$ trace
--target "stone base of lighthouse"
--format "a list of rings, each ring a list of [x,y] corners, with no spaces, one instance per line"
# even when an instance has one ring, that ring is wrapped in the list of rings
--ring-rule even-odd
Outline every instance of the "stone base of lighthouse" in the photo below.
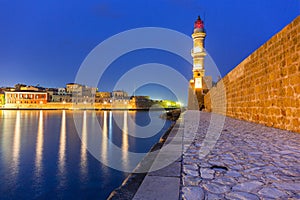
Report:
[[[194,89],[192,84],[190,84],[188,94],[188,110],[199,110],[204,107],[204,97],[203,90],[201,89]]]
[[[188,110],[200,110],[205,109],[204,101],[204,97],[209,90],[212,86],[212,77],[208,76],[206,76],[202,78],[203,86],[203,88],[195,88],[194,80],[193,79],[190,81],[188,95]]]

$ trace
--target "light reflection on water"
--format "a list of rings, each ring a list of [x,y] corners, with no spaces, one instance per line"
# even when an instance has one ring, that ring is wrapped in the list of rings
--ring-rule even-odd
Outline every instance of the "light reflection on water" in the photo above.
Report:
[[[101,157],[108,162],[111,155],[109,140],[122,149],[122,155],[119,159],[124,169],[131,165],[128,162],[128,151],[139,152],[148,152],[152,145],[158,141],[162,133],[170,126],[171,122],[167,122],[161,132],[153,137],[146,140],[132,137],[127,133],[135,131],[135,127],[127,121],[131,119],[139,124],[145,124],[149,123],[149,116],[147,112],[124,111],[77,111],[80,116],[80,130],[76,131],[72,111],[17,111],[1,110],[0,116],[0,199],[30,199],[34,198],[47,199],[106,199],[110,192],[121,184],[128,174],[107,167],[92,156],[86,149],[87,144],[92,141],[96,134],[102,134],[102,138],[97,149]],[[98,120],[103,129],[101,133],[95,132]],[[122,123],[119,128],[115,122],[115,117],[120,118]],[[154,126],[160,126],[164,123],[162,119],[160,124],[154,124]],[[161,114],[158,112],[157,117]]]
[[[126,169],[128,168],[127,162],[126,162],[128,159],[128,148],[129,146],[128,141],[129,143],[128,138],[128,126],[127,121],[128,123],[127,113],[128,115],[127,111],[124,112],[123,123],[123,127],[122,131],[123,129],[122,136],[122,160],[123,168]]]
[[[41,109],[39,112],[38,130],[37,134],[36,147],[35,165],[35,169],[36,177],[39,181],[41,179],[43,167],[42,165],[43,165],[42,161],[43,155],[43,150],[44,138],[43,133],[44,135],[43,128],[43,112]],[[27,119],[27,116],[24,118]],[[16,111],[19,112],[21,111]]]
[[[101,152],[101,156],[103,161],[107,162],[108,158],[107,160],[108,141],[108,137],[107,133],[108,135],[107,120],[107,111],[104,111],[103,122],[102,136],[102,140],[101,147],[102,147]]]
[[[84,111],[83,116],[82,128],[81,139],[81,158],[80,156],[81,163],[80,161],[81,177],[84,179],[86,179],[87,173],[87,148],[86,150],[87,144],[87,115],[86,111]]]
[[[17,111],[16,115],[15,126],[14,132],[13,145],[12,161],[14,174],[15,178],[14,178],[16,181],[19,171],[19,161],[20,147],[21,131],[20,120],[21,116],[20,115],[20,111]]]
[[[66,177],[65,171],[66,153],[66,112],[64,109],[62,112],[61,126],[60,131],[59,147],[58,164],[58,172],[57,176],[62,178],[61,179],[60,186],[62,186],[63,187],[65,183],[65,181],[64,181]]]

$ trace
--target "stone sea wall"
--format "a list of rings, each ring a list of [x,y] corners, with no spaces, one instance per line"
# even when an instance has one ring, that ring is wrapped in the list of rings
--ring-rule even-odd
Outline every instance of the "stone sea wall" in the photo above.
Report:
[[[275,35],[268,41],[254,52],[229,73],[213,87],[205,97],[205,106],[208,111],[219,113],[232,117],[240,119],[263,124],[269,126],[292,131],[300,132],[300,15],[297,18]]]

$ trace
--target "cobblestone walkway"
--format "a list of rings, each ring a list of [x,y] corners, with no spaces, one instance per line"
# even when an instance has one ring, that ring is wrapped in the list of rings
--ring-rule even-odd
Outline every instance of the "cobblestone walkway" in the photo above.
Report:
[[[184,149],[182,162],[181,181],[181,194],[182,198],[192,200],[197,199],[245,199],[249,200],[264,199],[300,199],[300,134],[263,126],[258,124],[242,121],[230,118],[223,118],[224,122],[224,126],[220,135],[216,133],[222,124],[222,116],[200,112],[200,122],[196,131],[188,131],[190,126],[194,126],[197,120],[197,116],[188,116],[185,121],[190,121],[189,124],[185,124],[184,141]],[[206,137],[207,130],[211,130],[215,135],[211,137]],[[210,122],[212,118],[220,118],[212,125]],[[187,141],[192,141],[190,146]],[[204,158],[205,152],[209,152]]]

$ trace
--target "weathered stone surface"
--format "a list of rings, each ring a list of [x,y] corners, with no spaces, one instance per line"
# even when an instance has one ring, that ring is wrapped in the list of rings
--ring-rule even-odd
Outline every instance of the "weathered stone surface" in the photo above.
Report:
[[[203,179],[199,177],[187,176],[183,176],[182,180],[183,182],[183,186],[199,186],[202,180]]]
[[[256,195],[250,193],[242,192],[234,191],[236,192],[231,192],[225,195],[227,196],[224,196],[228,199],[233,200],[259,200],[259,197]]]
[[[183,171],[186,175],[191,176],[199,176],[199,175],[198,171],[188,169],[184,169]]]
[[[201,157],[197,152],[201,146],[195,144],[202,144],[209,126],[211,117],[210,113],[201,113],[201,116],[198,131],[194,133],[193,140],[188,148],[183,152],[182,169],[181,177],[183,186],[194,187],[200,188],[204,191],[205,199],[286,199],[298,199],[300,191],[300,176],[298,175],[300,163],[300,134],[267,127],[260,125],[234,119],[227,117],[223,128],[227,130],[225,134],[221,134],[217,140],[215,145],[205,157]]]
[[[200,168],[200,173],[202,178],[205,179],[213,179],[214,177],[214,175],[215,171],[211,169],[207,168]]]
[[[220,178],[216,178],[212,181],[214,182],[222,185],[228,185],[230,186],[236,184],[236,180],[232,177],[218,177]]]
[[[179,197],[179,193],[180,179],[176,177],[168,177],[150,176],[146,176],[138,190],[133,199],[134,200],[155,199],[166,199],[171,200],[180,198]]]
[[[180,177],[181,165],[181,163],[179,162],[174,162],[169,165],[161,169],[148,173],[149,176],[159,176],[176,177]]]
[[[204,189],[212,193],[219,194],[223,194],[230,191],[230,187],[225,185],[221,185],[214,183],[207,183],[202,185]]]
[[[300,181],[296,182],[278,182],[271,184],[273,185],[277,188],[279,189],[286,190],[294,191],[300,193]]]
[[[240,177],[241,175],[239,172],[235,171],[228,171],[226,174],[226,176],[233,177]]]
[[[252,192],[259,188],[263,185],[263,183],[258,181],[250,181],[252,182],[247,182],[241,183],[237,185],[232,188],[233,191],[237,191]]]
[[[299,66],[300,60],[300,44],[299,33],[300,21],[298,16],[293,22],[288,25],[238,65],[221,80],[205,95],[204,100],[205,108],[209,111],[211,111],[232,117],[286,130],[300,132],[300,102],[299,98],[300,92],[300,70]],[[282,153],[291,154],[288,149],[282,149]],[[250,156],[254,156],[259,158],[263,154],[250,154]]]
[[[197,171],[199,167],[198,168],[197,164],[183,164],[183,170],[187,170],[186,169],[190,170]]]
[[[276,198],[276,199],[281,198],[287,195],[286,194],[286,193],[279,190],[275,188],[269,187],[265,187],[259,191],[258,194],[262,195],[263,197]]]
[[[205,198],[205,200],[223,200],[224,199],[224,195],[222,194],[215,194],[207,192]]]
[[[182,199],[187,200],[203,200],[204,198],[204,190],[203,192],[202,188],[198,187],[183,187],[182,190]]]

